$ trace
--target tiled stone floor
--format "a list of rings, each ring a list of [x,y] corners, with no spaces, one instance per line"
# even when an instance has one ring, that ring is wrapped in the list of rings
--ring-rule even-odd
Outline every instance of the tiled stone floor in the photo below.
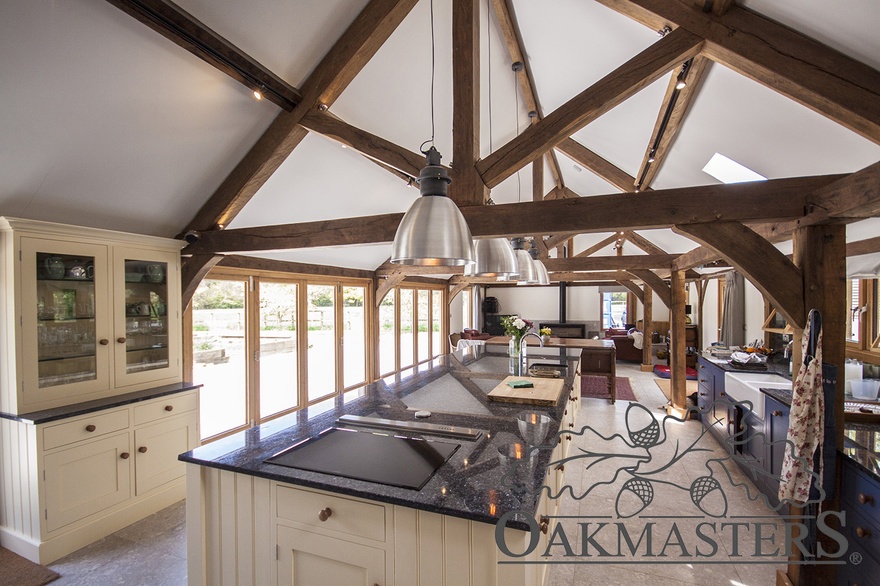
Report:
[[[183,500],[173,505],[50,564],[50,568],[62,576],[51,584],[55,586],[94,586],[115,585],[138,586],[179,586],[187,584],[186,569],[185,509]]]
[[[121,584],[158,586],[186,584],[186,560],[184,503],[180,502],[49,565],[62,576],[52,584],[60,586],[85,586]],[[675,585],[760,586],[775,584],[775,571],[784,565],[759,565],[750,563],[749,555],[732,556],[730,540],[720,539],[718,551],[710,560],[724,562],[735,560],[735,564],[691,564],[649,565],[625,563],[610,565],[588,564],[563,564],[550,566],[548,585],[552,586],[625,585],[671,586]],[[693,526],[704,519],[684,519],[682,511],[702,515],[693,506],[687,492],[657,484],[653,502],[641,513],[659,516],[681,516],[677,521],[688,547],[694,546]],[[585,399],[577,427],[589,426],[606,437],[616,433],[626,434],[626,412],[629,402],[619,401],[613,407],[607,400]],[[614,487],[601,487],[582,500],[560,499],[558,515],[607,515],[615,510],[618,481]],[[640,403],[659,416],[661,412],[656,408],[665,403],[665,398],[654,382],[654,374],[641,372],[638,366],[618,362],[618,376],[628,376]],[[706,459],[724,456],[724,450],[707,435],[702,441],[712,449],[671,468],[666,478],[684,486],[706,473]],[[676,440],[683,446],[690,445],[702,431],[699,422],[667,425],[669,437],[655,456],[671,456]],[[601,465],[585,471],[586,465],[566,466],[566,483],[586,491],[602,473]],[[767,509],[733,490],[726,490],[731,515],[767,515]],[[635,541],[644,523],[636,517],[627,521]],[[580,536],[578,531],[569,531],[574,552],[580,552]],[[674,557],[680,551],[673,546],[669,549]],[[739,473],[734,479],[740,483],[745,479]],[[584,447],[589,443],[585,440],[574,445]]]

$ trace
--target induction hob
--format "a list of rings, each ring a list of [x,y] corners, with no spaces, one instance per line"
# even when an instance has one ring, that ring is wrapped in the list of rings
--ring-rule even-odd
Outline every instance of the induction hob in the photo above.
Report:
[[[292,468],[328,474],[409,489],[420,490],[461,445],[453,443],[425,440],[332,427],[269,458],[263,462]]]

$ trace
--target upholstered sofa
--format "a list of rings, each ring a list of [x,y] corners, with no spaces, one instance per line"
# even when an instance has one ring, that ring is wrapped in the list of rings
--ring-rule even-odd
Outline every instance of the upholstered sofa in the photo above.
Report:
[[[605,338],[614,341],[616,349],[616,359],[621,360],[638,362],[642,362],[642,350],[635,348],[633,339],[628,334],[628,330],[610,328],[605,331]]]
[[[461,339],[470,340],[487,340],[493,336],[488,333],[482,333],[477,330],[473,329],[464,329],[461,335]]]

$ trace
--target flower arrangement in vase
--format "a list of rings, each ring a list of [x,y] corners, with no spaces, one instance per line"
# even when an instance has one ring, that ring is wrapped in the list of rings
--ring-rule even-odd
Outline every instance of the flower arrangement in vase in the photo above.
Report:
[[[516,315],[501,317],[501,324],[504,329],[506,335],[510,336],[509,351],[509,355],[511,359],[511,374],[518,376],[523,375],[525,370],[526,353],[525,349],[526,345],[523,341],[524,337],[533,326],[533,322],[526,320]]]
[[[553,334],[551,328],[545,327],[539,329],[539,333],[544,344],[548,344],[550,340],[550,336]]]

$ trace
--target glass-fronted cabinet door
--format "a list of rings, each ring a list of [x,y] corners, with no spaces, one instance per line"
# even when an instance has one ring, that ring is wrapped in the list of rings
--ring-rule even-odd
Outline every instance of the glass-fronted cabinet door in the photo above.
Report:
[[[106,246],[26,238],[21,239],[21,297],[23,368],[22,387],[24,406],[36,408],[107,390],[110,386],[109,356],[111,352],[109,334],[109,317],[104,310],[109,302],[108,251]]]
[[[114,251],[115,279],[115,306],[117,314],[117,343],[124,343],[124,349],[118,345],[115,361],[116,386],[125,386],[180,375],[181,332],[178,318],[180,288],[176,255],[158,251],[116,247]]]

